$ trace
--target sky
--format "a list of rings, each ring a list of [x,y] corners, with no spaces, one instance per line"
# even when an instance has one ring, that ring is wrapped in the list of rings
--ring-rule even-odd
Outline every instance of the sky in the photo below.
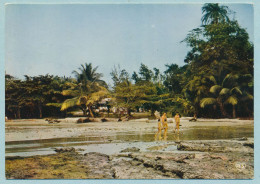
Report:
[[[22,79],[24,75],[34,76],[47,74],[70,77],[69,76],[73,77],[72,71],[78,69],[82,64],[91,62],[93,66],[98,66],[97,72],[103,73],[105,77],[101,78],[112,85],[112,81],[110,73],[114,67],[120,65],[121,69],[126,69],[131,75],[134,71],[138,71],[141,63],[145,64],[151,69],[157,67],[162,72],[166,69],[165,64],[170,64],[174,63],[181,66],[185,64],[184,59],[189,49],[185,43],[181,43],[185,38],[189,31],[200,26],[202,14],[201,10],[202,4],[132,4],[128,5],[124,4],[72,4],[62,5],[10,4],[6,5],[5,38],[5,69],[6,73]],[[249,4],[225,4],[232,10],[236,12],[235,16],[242,28],[246,28],[252,43],[254,39],[253,32],[253,6]]]

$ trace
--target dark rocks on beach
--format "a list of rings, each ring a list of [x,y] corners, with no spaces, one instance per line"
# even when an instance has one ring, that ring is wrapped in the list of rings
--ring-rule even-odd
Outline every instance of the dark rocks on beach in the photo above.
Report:
[[[254,143],[249,140],[243,141],[231,141],[225,140],[227,141],[221,140],[223,141],[190,141],[182,142],[176,146],[178,150],[186,151],[190,151],[209,152],[214,152],[218,153],[223,152],[236,152],[253,153],[254,145]]]
[[[102,118],[101,120],[102,122],[106,122],[109,121],[105,118]]]
[[[225,150],[225,147],[218,146],[203,144],[192,144],[183,142],[179,144],[178,143],[177,148],[178,150],[189,151],[194,151],[209,152],[213,152],[211,151],[217,152],[221,152]]]
[[[121,151],[122,152],[139,152],[140,150],[141,149],[134,147],[130,147],[132,148],[127,148]]]
[[[244,143],[243,145],[254,149],[254,143],[252,142],[247,142],[249,143]]]
[[[45,121],[48,121],[49,124],[58,123],[62,122],[61,121],[57,119],[47,118],[46,117]]]
[[[125,116],[127,117],[122,117],[117,120],[117,122],[119,122],[124,121],[122,122],[127,121],[129,121],[129,117]]]
[[[72,160],[77,161],[77,164],[72,164],[64,165],[64,163],[56,162],[57,163],[56,167],[70,167],[78,174],[82,174],[83,178],[94,179],[252,179],[254,176],[254,155],[251,147],[253,146],[253,140],[249,138],[247,141],[229,140],[186,141],[180,144],[179,149],[187,151],[192,150],[188,152],[176,151],[159,152],[155,150],[150,152],[142,152],[138,147],[130,147],[121,151],[121,153],[110,155],[94,152],[82,154],[78,154],[74,148],[55,148],[55,150],[58,154],[48,156],[50,159],[55,158],[66,160]],[[16,166],[14,171],[17,173],[25,169],[22,167]],[[21,178],[33,178],[34,176],[27,176],[27,170]],[[17,178],[15,174],[8,175],[8,178]],[[39,165],[42,169],[46,170],[46,165]],[[165,147],[173,145],[171,144],[164,144]],[[35,156],[34,160],[42,156]],[[56,178],[58,177],[54,175],[50,177]],[[52,169],[52,165],[47,168]],[[68,170],[70,175],[71,171],[72,170]]]
[[[193,122],[197,121],[197,119],[195,118],[193,118],[188,121]]]
[[[93,122],[88,118],[84,118],[86,119],[81,118],[77,120],[77,123],[84,123]]]
[[[54,148],[54,151],[58,153],[72,152],[76,152],[76,149],[72,147],[68,148]]]

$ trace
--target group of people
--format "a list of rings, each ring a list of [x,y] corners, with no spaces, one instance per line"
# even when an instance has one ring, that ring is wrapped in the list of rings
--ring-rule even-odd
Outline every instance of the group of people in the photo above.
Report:
[[[155,133],[155,138],[157,141],[157,137],[160,141],[162,138],[161,133],[162,135],[162,130],[164,131],[163,134],[164,139],[165,139],[166,141],[167,137],[168,126],[166,113],[164,113],[158,120],[158,130],[156,134]],[[175,134],[177,129],[177,134],[179,134],[180,117],[179,113],[175,113],[177,114],[174,116],[176,126],[175,127],[175,128],[174,132]]]

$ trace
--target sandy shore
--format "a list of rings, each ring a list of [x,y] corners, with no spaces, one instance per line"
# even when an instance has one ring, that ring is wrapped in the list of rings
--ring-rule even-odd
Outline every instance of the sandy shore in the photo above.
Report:
[[[8,142],[12,141],[33,140],[59,138],[69,137],[90,136],[107,135],[118,132],[157,132],[157,120],[140,119],[123,122],[93,122],[89,123],[77,124],[76,122],[78,118],[67,118],[65,119],[59,119],[61,123],[55,124],[48,124],[48,122],[43,119],[18,120],[14,120],[6,122],[5,127],[6,127],[5,134],[5,141]],[[252,120],[225,119],[200,119],[196,122],[190,122],[189,119],[191,118],[183,117],[181,120],[181,124],[180,131],[187,129],[198,127],[199,128],[209,127],[224,126],[232,127],[237,126],[249,126],[253,127],[254,121]],[[169,123],[169,132],[174,130],[175,126],[175,123]],[[170,121],[170,117],[168,120]]]

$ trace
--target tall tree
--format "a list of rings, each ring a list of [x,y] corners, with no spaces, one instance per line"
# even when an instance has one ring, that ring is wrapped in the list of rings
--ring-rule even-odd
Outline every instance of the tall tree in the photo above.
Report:
[[[227,117],[227,114],[224,105],[226,104],[230,104],[234,107],[233,108],[232,114],[234,119],[236,117],[236,113],[235,106],[238,104],[239,98],[242,94],[242,92],[239,87],[237,82],[238,76],[238,75],[227,74],[222,81],[217,81],[215,77],[214,76],[210,76],[210,80],[212,81],[214,85],[210,87],[210,93],[214,95],[211,97],[207,97],[202,99],[200,103],[201,107],[203,108],[207,105],[218,105],[220,109],[222,117]]]
[[[149,69],[148,66],[147,66],[142,63],[141,64],[139,71],[140,76],[141,74],[141,79],[145,81],[151,81],[152,77],[153,79],[153,74],[152,70]]]
[[[85,116],[87,111],[88,110],[91,117],[94,117],[93,109],[92,107],[99,101],[103,98],[107,97],[109,94],[109,92],[106,87],[107,87],[106,83],[102,80],[100,79],[102,75],[101,74],[96,72],[97,68],[96,66],[93,70],[91,62],[90,64],[85,63],[87,64],[81,66],[81,68],[79,68],[79,72],[75,71],[72,72],[75,73],[76,77],[78,83],[72,83],[69,89],[63,91],[62,94],[65,96],[69,96],[73,97],[64,101],[61,107],[62,112],[63,111],[71,107],[77,106],[80,107],[83,112]]]
[[[203,24],[216,24],[220,22],[222,23],[225,22],[229,22],[230,20],[228,16],[229,13],[230,15],[230,11],[227,6],[219,6],[219,4],[217,3],[206,3],[202,8],[202,13],[204,14],[201,20]]]
[[[191,49],[186,55],[185,62],[188,63],[188,70],[191,71],[190,80],[191,81],[196,78],[202,80],[206,80],[212,76],[217,80],[219,86],[226,75],[234,76],[236,75],[240,77],[246,75],[253,76],[253,44],[250,43],[248,34],[245,29],[241,28],[236,20],[232,20],[228,17],[231,11],[225,6],[220,6],[217,4],[205,4],[202,9],[203,13],[202,21],[203,25],[198,28],[193,29],[187,36],[185,40],[184,40]],[[194,92],[198,92],[203,95],[198,95],[201,107],[205,107],[206,104],[213,104],[213,102],[218,102],[218,107],[221,108],[222,114],[227,115],[225,107],[225,104],[230,103],[233,105],[233,116],[237,116],[235,109],[253,109],[251,108],[241,108],[242,106],[246,106],[246,103],[241,104],[240,97],[234,95],[232,92],[236,91],[231,89],[220,92],[217,88],[212,86],[210,91],[206,89],[211,86],[198,84],[202,82],[196,82],[194,81],[197,87]],[[247,95],[242,90],[242,93],[248,101],[248,105],[252,105]],[[184,91],[190,91],[188,89],[192,82],[189,82],[188,85],[184,87]],[[223,97],[225,96],[230,96],[229,100]],[[200,88],[203,89],[204,93],[200,93]],[[197,99],[195,104],[199,104]],[[228,93],[224,95],[224,91]],[[239,89],[242,86],[238,85]],[[196,98],[191,97],[195,100]],[[205,99],[201,101],[202,98]]]

